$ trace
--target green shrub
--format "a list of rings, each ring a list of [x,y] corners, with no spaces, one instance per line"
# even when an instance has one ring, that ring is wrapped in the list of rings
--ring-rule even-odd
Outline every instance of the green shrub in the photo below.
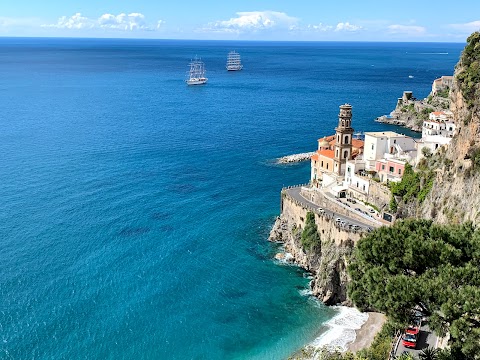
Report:
[[[308,211],[307,215],[304,229],[301,235],[301,241],[302,245],[305,250],[315,252],[320,250],[321,244],[321,240],[317,230],[317,226],[316,226],[314,213]]]

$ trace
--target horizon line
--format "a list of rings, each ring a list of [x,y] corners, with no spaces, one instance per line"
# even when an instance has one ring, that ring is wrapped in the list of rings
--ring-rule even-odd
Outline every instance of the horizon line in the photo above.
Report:
[[[403,40],[399,41],[393,40],[388,41],[386,40],[265,40],[257,39],[259,40],[249,39],[206,39],[184,38],[150,38],[134,37],[136,38],[128,37],[93,37],[71,36],[11,36],[13,35],[5,36],[0,35],[0,39],[64,39],[95,40],[131,40],[174,41],[201,41],[224,42],[277,42],[279,43],[284,42],[295,43],[323,43],[327,42],[336,43],[432,43],[455,44],[462,44],[466,43],[466,40],[461,42],[449,41],[407,41]]]

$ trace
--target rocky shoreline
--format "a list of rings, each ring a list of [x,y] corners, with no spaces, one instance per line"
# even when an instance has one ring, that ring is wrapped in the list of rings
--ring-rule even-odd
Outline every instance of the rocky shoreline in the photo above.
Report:
[[[301,244],[301,229],[298,229],[292,224],[282,215],[276,219],[269,236],[269,241],[279,243],[283,245],[285,249],[285,255],[277,254],[276,259],[289,262],[301,267],[312,274],[313,278],[310,284],[312,295],[327,305],[337,305],[352,306],[351,302],[347,297],[347,291],[346,287],[348,280],[346,269],[345,255],[349,254],[353,247],[353,243],[342,244],[338,245],[328,239],[322,240],[321,252],[306,253]]]
[[[291,155],[281,157],[276,160],[276,163],[280,164],[284,164],[300,162],[310,160],[311,156],[312,156],[316,153],[314,152],[308,152],[306,153],[293,154]]]

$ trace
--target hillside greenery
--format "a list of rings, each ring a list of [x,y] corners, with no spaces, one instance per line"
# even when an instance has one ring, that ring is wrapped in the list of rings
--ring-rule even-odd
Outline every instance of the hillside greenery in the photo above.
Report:
[[[459,82],[460,89],[468,107],[472,108],[476,103],[480,97],[480,32],[475,32],[468,37],[466,45],[462,53],[460,61],[460,70],[456,76]]]
[[[431,312],[430,325],[438,334],[444,335],[447,331],[450,335],[451,359],[480,359],[480,231],[475,229],[471,224],[448,226],[439,226],[428,220],[407,220],[397,222],[393,227],[381,227],[360,240],[354,251],[348,270],[352,280],[348,288],[350,298],[361,310],[372,310],[384,312],[394,323],[409,324],[413,306],[419,306]]]
[[[392,197],[390,203],[390,211],[397,212],[397,202],[395,197],[400,197],[406,203],[412,200],[418,200],[419,204],[423,202],[432,189],[435,178],[435,174],[431,167],[427,166],[420,166],[416,172],[411,165],[407,163],[405,166],[404,173],[400,182],[393,182],[389,183],[390,189],[392,193]]]

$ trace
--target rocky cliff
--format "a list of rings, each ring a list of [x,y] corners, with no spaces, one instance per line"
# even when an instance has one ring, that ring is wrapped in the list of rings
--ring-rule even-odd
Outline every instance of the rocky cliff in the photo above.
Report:
[[[457,131],[448,148],[436,155],[435,178],[432,189],[424,202],[416,208],[410,205],[411,209],[407,212],[417,217],[431,218],[440,223],[459,223],[465,221],[471,221],[476,224],[480,224],[480,32],[475,32],[468,38],[467,44],[455,69],[453,86],[450,92],[450,108],[454,115]]]
[[[355,242],[359,240],[361,235],[358,233],[345,231],[336,226],[333,220],[318,214],[314,216],[321,242],[321,246],[314,251],[308,251],[302,247],[301,238],[302,231],[305,225],[304,220],[309,210],[282,193],[282,214],[277,219],[271,231],[269,240],[284,244],[285,251],[291,254],[295,263],[312,273],[314,277],[311,284],[312,294],[328,305],[342,304],[351,305],[347,297],[347,288],[348,277],[346,269],[348,256],[351,252]]]
[[[448,91],[439,92],[438,94],[430,94],[426,99],[418,100],[413,97],[413,93],[409,91],[404,91],[402,98],[398,99],[395,109],[391,112],[389,116],[382,116],[376,119],[376,121],[393,125],[397,125],[406,127],[414,131],[421,132],[423,121],[428,119],[430,112],[435,111],[441,111],[449,109]]]

